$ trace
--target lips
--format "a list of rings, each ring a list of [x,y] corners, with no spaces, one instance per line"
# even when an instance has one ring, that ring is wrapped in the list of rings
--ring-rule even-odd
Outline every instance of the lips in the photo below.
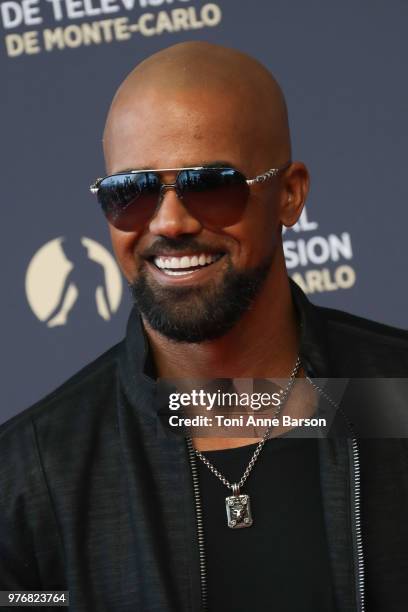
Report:
[[[223,255],[223,253],[198,253],[193,255],[171,256],[155,256],[152,260],[155,266],[160,269],[160,271],[169,276],[181,276],[186,275],[203,268],[209,266],[219,260]]]

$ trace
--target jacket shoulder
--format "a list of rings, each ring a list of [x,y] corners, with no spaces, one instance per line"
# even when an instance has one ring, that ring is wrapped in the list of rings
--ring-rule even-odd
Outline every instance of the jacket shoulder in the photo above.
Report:
[[[88,364],[47,395],[28,408],[12,417],[0,426],[0,441],[10,432],[16,429],[23,430],[33,421],[48,419],[59,419],[75,412],[75,407],[84,406],[91,397],[95,400],[106,392],[107,387],[111,386],[116,374],[116,365],[118,356],[122,348],[123,340],[107,350],[93,361]]]
[[[331,360],[339,365],[340,361],[347,362],[339,369],[343,370],[352,371],[354,376],[403,377],[408,376],[408,331],[374,321],[345,312],[329,308],[317,307],[321,317],[325,319]]]
[[[369,342],[383,344],[389,344],[404,349],[408,349],[408,331],[361,317],[350,313],[330,308],[317,307],[326,320],[330,331],[336,333],[347,334],[350,338],[363,339]]]
[[[89,456],[97,456],[98,443],[92,440],[111,427],[113,415],[117,357],[122,343],[118,343],[94,360],[41,400],[0,426],[0,531],[2,535],[0,561],[0,588],[65,588],[64,553],[60,528],[60,518],[55,504],[64,507],[72,503],[71,492],[76,490],[76,474],[84,471],[83,466]]]

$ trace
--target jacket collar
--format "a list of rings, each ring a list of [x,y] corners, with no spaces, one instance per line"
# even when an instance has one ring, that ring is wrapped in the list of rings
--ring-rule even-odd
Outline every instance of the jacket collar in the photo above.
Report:
[[[128,399],[133,404],[137,401],[138,408],[145,405],[151,413],[152,399],[157,408],[160,404],[160,398],[165,392],[165,386],[162,381],[156,382],[154,364],[151,352],[140,314],[134,305],[128,320],[124,345],[119,357],[119,372]],[[316,378],[328,378],[328,363],[327,332],[325,318],[321,316],[319,308],[311,303],[297,284],[290,280],[293,301],[297,312],[301,330],[300,341],[300,355],[303,366],[308,376]]]
[[[312,304],[297,284],[290,279],[290,283],[293,301],[297,312],[301,330],[300,339],[300,356],[302,364],[308,376],[316,378],[325,378],[329,376],[329,363],[328,336],[326,320],[322,315],[319,307]]]

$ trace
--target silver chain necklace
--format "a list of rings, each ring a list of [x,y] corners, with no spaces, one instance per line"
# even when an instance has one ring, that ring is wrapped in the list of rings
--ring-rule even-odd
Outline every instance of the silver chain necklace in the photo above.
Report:
[[[266,430],[262,438],[258,444],[240,480],[236,483],[232,483],[198,450],[194,448],[191,437],[187,437],[187,443],[189,447],[195,454],[225,486],[233,491],[233,495],[226,497],[225,501],[226,505],[227,521],[228,527],[235,529],[249,527],[253,524],[253,518],[251,510],[250,499],[248,494],[241,494],[240,490],[249,476],[260,454],[273,426],[271,425]],[[300,358],[298,356],[296,362],[291,372],[288,384],[280,393],[280,401],[272,418],[276,418],[280,413],[291,391],[295,381],[296,376],[299,371],[301,364]]]

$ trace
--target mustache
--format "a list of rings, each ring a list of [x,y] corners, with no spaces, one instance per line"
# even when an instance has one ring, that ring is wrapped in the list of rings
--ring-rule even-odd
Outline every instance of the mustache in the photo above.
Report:
[[[226,249],[220,249],[201,242],[189,236],[182,236],[176,239],[164,237],[158,239],[148,248],[142,253],[142,256],[147,259],[159,255],[171,254],[175,252],[188,250],[194,253],[224,253]]]

